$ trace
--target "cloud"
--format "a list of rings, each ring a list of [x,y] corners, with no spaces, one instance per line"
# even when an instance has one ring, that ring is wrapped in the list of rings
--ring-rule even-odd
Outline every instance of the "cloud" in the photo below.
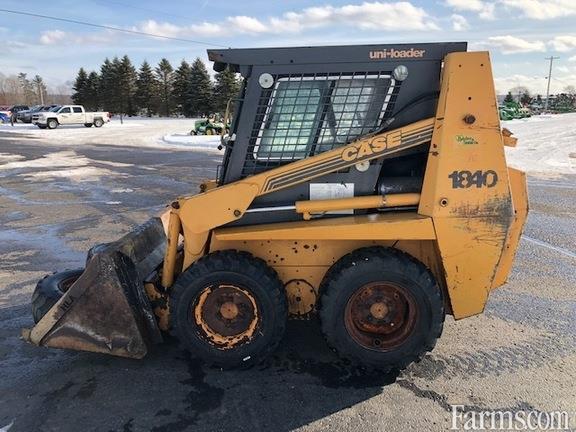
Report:
[[[256,34],[261,33],[265,33],[269,32],[269,27],[257,19],[252,17],[246,16],[236,16],[234,17],[229,17],[227,20],[233,27],[236,31],[243,33],[251,33]]]
[[[501,0],[503,4],[509,8],[520,10],[524,17],[540,20],[544,20],[576,15],[576,1],[572,0]]]
[[[270,20],[270,24],[294,24],[301,29],[332,25],[346,25],[371,30],[439,30],[438,26],[433,22],[425,10],[405,1],[399,2],[367,2],[357,5],[346,5],[339,7],[328,6],[307,8],[300,12],[291,12],[284,14],[280,20]]]
[[[463,15],[454,14],[451,16],[452,22],[452,27],[454,31],[462,31],[466,30],[470,28],[469,24],[465,17],[461,16]]]
[[[473,12],[478,14],[481,19],[494,19],[494,15],[495,3],[482,0],[446,0],[445,4],[448,6],[453,8],[458,11]]]
[[[226,24],[205,23],[182,26],[149,20],[132,29],[164,36],[177,37],[204,36],[204,37],[227,36],[237,34],[251,34],[255,35],[268,34],[299,33],[306,30],[332,26],[343,26],[354,27],[365,30],[396,31],[394,30],[421,31],[440,30],[433,19],[424,9],[417,7],[406,1],[392,2],[365,2],[358,5],[351,4],[337,7],[331,6],[312,7],[262,19],[244,15],[225,17]]]
[[[99,44],[108,44],[116,40],[117,40],[118,35],[115,31],[107,30],[102,32],[86,34],[77,34],[70,32],[66,32],[59,30],[50,30],[42,32],[39,39],[39,43],[43,45],[76,45]]]
[[[576,55],[573,56],[569,58],[568,59],[569,62],[576,62]]]
[[[562,36],[557,36],[548,43],[555,51],[562,52],[567,52],[576,49],[576,36],[566,35]]]
[[[59,30],[51,30],[42,32],[39,40],[41,44],[46,45],[52,45],[57,44],[63,41],[66,37],[66,32]]]
[[[489,37],[485,44],[486,45],[497,48],[504,54],[510,54],[534,52],[542,52],[546,50],[545,43],[541,41],[530,41],[509,35],[505,35],[503,36],[499,36]]]

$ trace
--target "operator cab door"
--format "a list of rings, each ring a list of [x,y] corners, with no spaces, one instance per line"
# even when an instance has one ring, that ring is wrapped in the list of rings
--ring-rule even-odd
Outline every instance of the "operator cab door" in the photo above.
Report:
[[[63,107],[58,113],[58,120],[60,124],[68,124],[72,123],[72,111],[71,107]]]
[[[72,109],[72,113],[70,119],[71,119],[70,123],[74,123],[78,124],[80,123],[84,123],[84,113],[82,107],[78,106],[73,106]]]
[[[390,115],[398,98],[402,83],[394,78],[388,65],[378,68],[370,64],[338,65],[327,72],[325,66],[254,66],[244,91],[244,101],[239,120],[233,127],[237,137],[233,152],[224,168],[224,183],[228,183],[343,146],[359,137],[376,130]],[[382,161],[374,161],[335,173],[323,175],[310,182],[305,182],[306,173],[281,180],[283,186],[290,186],[257,198],[253,205],[259,207],[291,205],[300,200],[341,198],[373,194],[381,166]],[[292,214],[270,213],[247,215],[242,219],[242,223],[257,223],[288,219],[299,216]],[[350,211],[343,211],[339,214],[350,214]]]

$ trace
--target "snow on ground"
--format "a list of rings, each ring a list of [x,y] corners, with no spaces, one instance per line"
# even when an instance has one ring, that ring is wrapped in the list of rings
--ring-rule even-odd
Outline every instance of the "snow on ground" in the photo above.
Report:
[[[62,151],[47,154],[39,158],[26,160],[22,160],[23,156],[17,155],[13,158],[0,158],[0,176],[5,173],[15,170],[26,170],[19,175],[30,178],[67,178],[74,181],[91,181],[96,180],[104,176],[117,176],[121,174],[104,168],[92,166],[97,163],[114,166],[133,166],[129,164],[118,163],[91,159],[79,155],[73,151]],[[33,171],[29,171],[32,167]]]
[[[55,130],[39,129],[35,125],[18,123],[13,126],[7,125],[0,125],[0,131],[24,135],[29,138],[40,139],[48,144],[76,146],[87,145],[104,145],[157,148],[179,150],[194,150],[224,153],[217,149],[219,142],[219,136],[192,136],[188,134],[193,127],[196,119],[146,118],[137,117],[133,118],[125,118],[123,125],[119,119],[115,118],[100,128],[87,128],[81,125],[60,126]]]
[[[576,113],[534,116],[529,118],[502,122],[502,126],[508,128],[518,140],[517,146],[513,148],[506,148],[507,161],[510,165],[534,175],[545,176],[567,174],[576,174]]]
[[[217,149],[219,142],[219,136],[190,136],[189,132],[194,124],[195,119],[139,118],[127,118],[122,125],[118,118],[98,129],[81,126],[62,126],[54,130],[42,130],[30,124],[0,125],[0,131],[16,134],[40,140],[47,145],[68,146],[72,152],[76,146],[93,145],[108,145],[125,147],[150,148],[187,151],[199,151],[220,154],[224,152]],[[511,166],[519,168],[531,174],[548,175],[576,174],[576,113],[556,115],[542,115],[520,120],[502,122],[502,126],[511,130],[518,139],[517,148],[506,148],[507,158]],[[21,161],[22,157],[16,154],[0,153],[0,172],[4,169],[13,169],[23,164],[29,167],[51,167],[56,161],[62,167],[88,168],[90,160],[64,152],[65,154],[57,153],[31,161]],[[56,176],[67,175],[71,178],[78,178],[82,171],[70,169],[68,174],[57,174]],[[92,177],[106,174],[105,168],[97,168],[98,172],[87,173]],[[120,166],[112,162],[95,161],[113,166]]]
[[[221,153],[218,147],[221,141],[219,135],[207,136],[195,136],[188,134],[171,134],[163,136],[162,141],[168,144],[184,146],[186,149],[204,151],[216,152]]]

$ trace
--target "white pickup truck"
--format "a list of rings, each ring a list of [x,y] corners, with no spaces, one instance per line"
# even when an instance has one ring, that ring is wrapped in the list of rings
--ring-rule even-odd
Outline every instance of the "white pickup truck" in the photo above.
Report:
[[[56,129],[59,125],[82,124],[87,127],[95,126],[100,127],[105,123],[110,121],[110,115],[106,112],[86,112],[83,106],[79,105],[64,105],[55,107],[48,111],[35,113],[32,117],[32,123],[43,129]]]

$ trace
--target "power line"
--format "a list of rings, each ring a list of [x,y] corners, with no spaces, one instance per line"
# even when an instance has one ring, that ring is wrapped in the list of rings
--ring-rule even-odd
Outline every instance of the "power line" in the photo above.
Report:
[[[544,59],[549,60],[549,73],[547,79],[548,79],[547,84],[546,98],[545,102],[544,111],[547,111],[548,107],[550,90],[550,86],[552,70],[553,61],[560,58],[558,57],[557,57],[552,56]]]
[[[228,48],[226,46],[208,42],[160,35],[134,30],[125,29],[116,27],[91,23],[77,20],[62,18],[51,16],[19,11],[4,9],[0,9],[0,12],[4,12],[13,14],[45,19],[87,26],[121,32],[164,39],[170,40],[190,43],[223,48]]]

